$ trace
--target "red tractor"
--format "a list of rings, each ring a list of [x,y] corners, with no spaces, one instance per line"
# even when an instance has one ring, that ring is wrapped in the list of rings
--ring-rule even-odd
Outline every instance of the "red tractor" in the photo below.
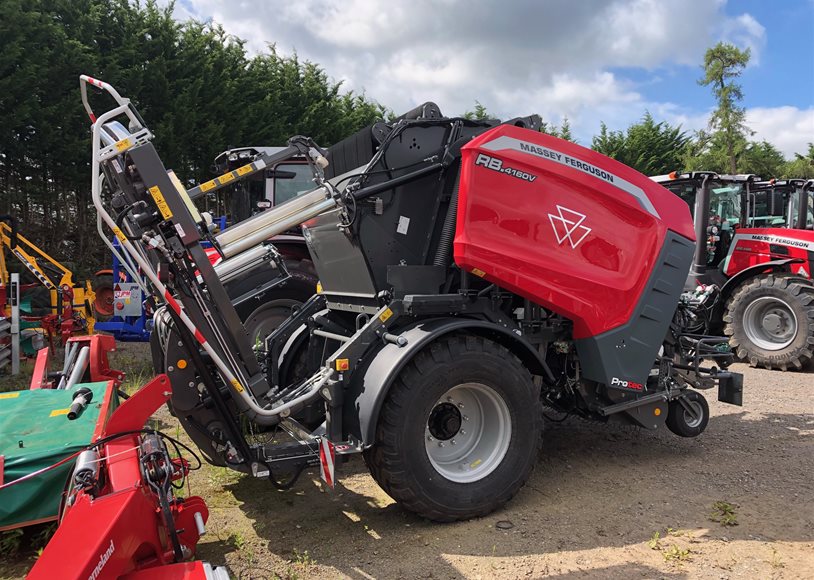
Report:
[[[692,307],[686,311],[686,325],[697,332],[722,333],[730,337],[730,344],[739,358],[753,365],[784,370],[801,368],[814,357],[814,284],[811,279],[814,266],[814,186],[814,180],[762,181],[754,175],[720,175],[709,172],[694,172],[653,178],[686,201],[693,211],[698,243],[688,281],[686,300]]]

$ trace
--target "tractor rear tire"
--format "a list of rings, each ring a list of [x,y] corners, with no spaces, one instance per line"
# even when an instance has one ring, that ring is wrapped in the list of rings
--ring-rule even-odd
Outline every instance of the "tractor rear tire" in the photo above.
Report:
[[[785,371],[791,369],[802,369],[807,362],[814,358],[814,285],[809,279],[771,274],[749,280],[738,288],[727,302],[724,317],[724,334],[729,337],[730,345],[738,358],[753,366]]]
[[[372,475],[386,493],[408,510],[434,521],[447,522],[483,516],[507,503],[526,482],[536,462],[541,443],[542,411],[539,392],[529,372],[513,354],[501,345],[478,336],[458,334],[441,338],[424,349],[401,371],[391,387],[378,418],[375,444],[363,454]]]

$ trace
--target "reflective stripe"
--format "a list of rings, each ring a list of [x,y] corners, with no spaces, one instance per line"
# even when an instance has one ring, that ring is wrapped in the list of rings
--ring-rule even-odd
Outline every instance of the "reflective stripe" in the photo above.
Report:
[[[585,161],[561,152],[536,144],[522,141],[515,138],[503,135],[480,146],[482,148],[489,151],[512,150],[532,155],[540,159],[556,163],[577,170],[601,180],[633,196],[644,209],[659,219],[660,217],[652,202],[641,188],[606,170]]]

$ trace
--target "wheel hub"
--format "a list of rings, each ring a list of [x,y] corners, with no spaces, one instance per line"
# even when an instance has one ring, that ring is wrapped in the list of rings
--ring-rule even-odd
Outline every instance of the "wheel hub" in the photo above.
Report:
[[[498,467],[506,454],[513,434],[510,414],[506,402],[492,387],[479,383],[464,383],[449,389],[435,404],[428,415],[425,430],[425,447],[428,459],[437,472],[443,477],[456,483],[470,483],[484,478]]]
[[[451,439],[459,432],[462,422],[462,416],[460,411],[457,406],[449,402],[445,402],[438,405],[432,410],[428,423],[428,427],[431,435],[436,439],[442,441],[446,441]]]
[[[744,330],[747,336],[756,346],[765,350],[776,351],[785,348],[792,343],[797,333],[797,320],[793,310],[786,302],[778,298],[770,296],[765,296],[756,299],[748,305],[744,312],[743,319]]]

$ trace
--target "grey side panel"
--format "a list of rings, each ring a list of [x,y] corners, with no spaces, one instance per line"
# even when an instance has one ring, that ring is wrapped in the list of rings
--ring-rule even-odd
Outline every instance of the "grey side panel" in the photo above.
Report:
[[[533,346],[511,330],[483,320],[462,318],[436,318],[423,321],[405,329],[393,330],[407,338],[407,346],[401,347],[391,344],[384,345],[374,356],[366,356],[372,362],[353,376],[349,390],[345,395],[343,422],[345,432],[359,439],[366,448],[375,442],[375,432],[380,411],[391,385],[401,371],[415,355],[431,342],[446,334],[465,329],[468,333],[481,335],[501,344],[514,353],[533,374],[542,374],[544,363]]]
[[[613,378],[644,384],[666,335],[692,262],[695,243],[669,230],[650,278],[629,322],[598,336],[576,340],[575,345],[585,377],[610,386]]]
[[[339,209],[322,214],[303,225],[303,234],[325,294],[335,293],[374,297],[376,292],[373,280],[366,261],[357,241],[338,227],[340,224]]]

